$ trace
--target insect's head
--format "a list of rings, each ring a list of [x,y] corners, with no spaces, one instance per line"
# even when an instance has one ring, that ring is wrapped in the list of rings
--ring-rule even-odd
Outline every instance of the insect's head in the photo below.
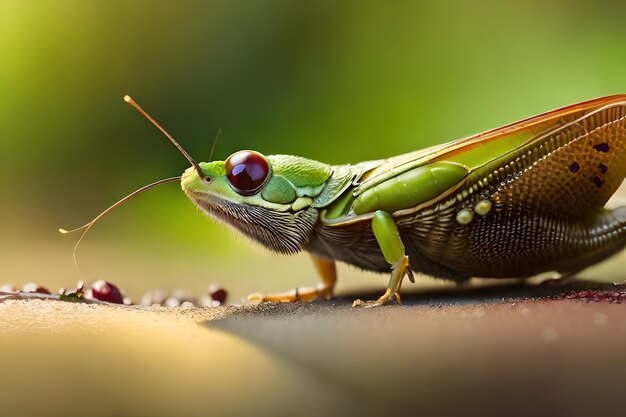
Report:
[[[192,166],[183,173],[181,180],[181,186],[187,196],[200,208],[209,215],[229,224],[266,246],[279,252],[295,252],[301,249],[306,242],[317,219],[317,210],[312,207],[315,199],[319,195],[331,173],[331,168],[327,165],[300,157],[285,155],[277,155],[265,156],[255,151],[245,150],[234,153],[224,161],[216,161],[198,164],[201,172]]]
[[[275,155],[266,157],[256,151],[242,151],[234,153],[225,161],[218,161],[197,163],[183,147],[129,96],[125,96],[124,100],[136,109],[161,131],[179,150],[192,165],[181,176],[163,179],[140,188],[112,205],[84,226],[72,230],[58,229],[62,233],[84,231],[73,249],[76,264],[76,249],[84,236],[98,221],[112,210],[136,195],[161,184],[179,181],[186,195],[199,207],[208,214],[229,224],[273,250],[285,253],[292,253],[301,250],[308,240],[319,215],[314,207],[314,199],[320,194],[331,173],[331,166],[300,157],[285,155]]]

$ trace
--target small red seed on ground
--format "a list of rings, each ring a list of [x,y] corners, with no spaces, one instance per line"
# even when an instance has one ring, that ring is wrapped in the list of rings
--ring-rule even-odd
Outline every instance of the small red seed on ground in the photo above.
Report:
[[[93,298],[98,300],[112,303],[123,304],[124,302],[124,298],[122,294],[118,288],[114,285],[107,281],[103,280],[99,280],[93,284],[91,289]]]
[[[209,295],[210,295],[213,300],[217,301],[221,304],[224,304],[227,298],[227,293],[225,289],[216,284],[211,284],[208,288]]]

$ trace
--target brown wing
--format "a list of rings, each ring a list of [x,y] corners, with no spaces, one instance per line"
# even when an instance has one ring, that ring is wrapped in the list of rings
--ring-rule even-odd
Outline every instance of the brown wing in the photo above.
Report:
[[[516,173],[514,179],[495,193],[492,198],[497,208],[524,213],[546,214],[572,220],[580,220],[596,213],[609,200],[626,176],[626,96],[620,96],[618,100],[611,98],[603,105],[580,111],[576,116],[575,122],[528,146],[519,157],[526,154],[526,159],[532,162],[525,168]]]

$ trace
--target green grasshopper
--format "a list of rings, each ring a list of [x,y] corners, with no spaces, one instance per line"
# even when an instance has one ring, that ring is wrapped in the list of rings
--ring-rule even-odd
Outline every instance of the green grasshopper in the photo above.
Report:
[[[334,166],[297,156],[283,155],[266,156],[251,150],[238,151],[223,161],[197,163],[168,133],[129,97],[124,98],[165,134],[192,164],[181,176],[165,179],[141,188],[118,202],[81,228],[85,233],[106,213],[132,196],[156,185],[178,180],[188,198],[208,215],[226,223],[275,252],[286,254],[306,251],[310,253],[321,278],[320,286],[279,294],[254,295],[249,298],[264,301],[293,301],[332,297],[336,281],[336,260],[367,270],[392,273],[385,293],[376,300],[354,302],[353,306],[379,306],[395,298],[400,303],[399,292],[404,275],[414,282],[413,271],[458,282],[474,277],[511,278],[524,279],[546,271],[557,271],[564,280],[626,247],[626,206],[610,210],[602,208],[626,177],[626,95],[615,95],[572,105],[496,129],[441,145],[381,160]]]

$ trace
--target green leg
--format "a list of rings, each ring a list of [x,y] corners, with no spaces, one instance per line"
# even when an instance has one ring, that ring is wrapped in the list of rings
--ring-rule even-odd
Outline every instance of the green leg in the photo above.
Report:
[[[399,292],[404,275],[408,274],[411,281],[413,282],[413,277],[409,265],[408,257],[405,253],[405,249],[394,221],[391,215],[384,211],[379,210],[374,213],[372,221],[372,226],[374,234],[384,256],[386,261],[391,265],[391,276],[386,291],[381,297],[374,301],[370,301],[354,300],[353,307],[369,307],[380,306],[394,297],[400,302]]]

